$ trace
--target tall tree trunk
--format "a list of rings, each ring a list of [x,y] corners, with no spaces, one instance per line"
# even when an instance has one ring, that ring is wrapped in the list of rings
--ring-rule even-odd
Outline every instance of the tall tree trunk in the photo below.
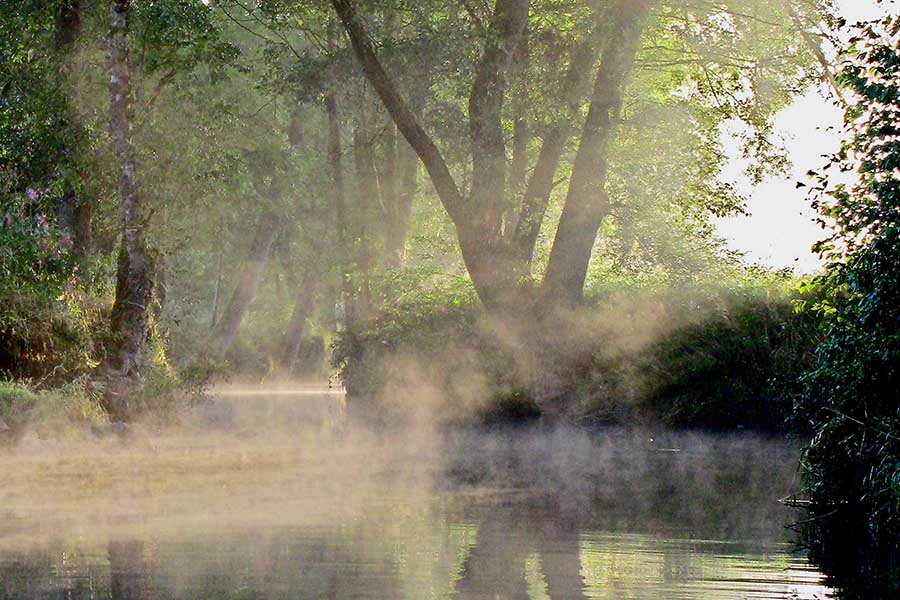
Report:
[[[91,204],[87,199],[78,197],[73,180],[67,179],[64,183],[64,188],[59,210],[60,228],[72,238],[74,254],[80,262],[91,252]],[[66,88],[69,77],[69,56],[81,34],[82,28],[83,5],[82,0],[62,0],[57,11],[54,45],[58,70],[57,76],[61,87]],[[80,125],[75,106],[67,101],[67,127],[71,130]],[[60,160],[64,162],[68,160],[64,147],[60,153]]]
[[[529,124],[525,114],[524,102],[518,99],[516,111],[518,114],[513,123],[513,144],[512,159],[510,163],[510,179],[509,192],[510,200],[507,204],[505,212],[509,213],[515,205],[517,200],[523,193],[527,176],[528,164],[528,150],[531,138],[531,133]]]
[[[610,38],[605,46],[596,78],[592,99],[575,160],[566,201],[551,252],[543,286],[548,297],[574,305],[580,302],[593,246],[602,221],[609,212],[610,206],[605,187],[608,164],[608,150],[620,112],[628,75],[632,69],[639,44],[643,23],[653,0],[619,0],[613,8],[611,31],[619,33],[615,38]]]
[[[293,370],[303,340],[306,324],[313,308],[317,284],[317,278],[309,273],[304,276],[302,282],[298,285],[295,295],[295,300],[291,318],[284,339],[284,350],[281,360],[282,367],[287,374]]]
[[[378,175],[373,158],[373,143],[368,126],[368,119],[365,113],[366,107],[360,115],[358,124],[354,132],[353,150],[354,166],[354,174],[356,179],[355,194],[357,202],[358,225],[355,236],[359,239],[358,264],[363,278],[360,294],[359,302],[356,306],[357,317],[366,318],[371,307],[371,288],[372,252],[369,225],[377,211],[390,217],[393,207],[388,205],[396,202],[396,191],[393,171],[390,175],[391,181]],[[382,185],[393,188],[389,193]],[[380,210],[376,205],[380,200]]]
[[[505,224],[508,224],[508,217],[524,191],[527,177],[528,163],[528,153],[531,137],[531,129],[529,124],[527,99],[528,89],[528,73],[530,58],[528,32],[526,28],[517,47],[514,63],[514,77],[516,88],[512,101],[513,109],[513,140],[512,157],[510,165],[509,187],[508,191],[509,197],[505,207]]]
[[[418,192],[418,182],[419,158],[415,150],[402,135],[397,136],[397,127],[388,115],[388,126],[392,130],[390,136],[385,136],[388,147],[393,144],[395,160],[394,165],[395,195],[394,207],[386,224],[384,244],[386,263],[387,268],[398,268],[403,265],[406,254],[406,246],[413,203]],[[426,79],[417,79],[415,83],[417,87],[411,99],[411,109],[417,116],[423,110],[431,83]]]
[[[385,219],[384,232],[385,267],[396,268],[400,266],[402,259],[402,251],[405,244],[405,233],[401,224],[400,199],[398,188],[398,175],[399,151],[395,125],[389,117],[384,126],[381,142],[382,158],[381,163],[382,167],[378,172],[380,190]]]
[[[418,155],[405,139],[400,139],[397,144],[397,161],[399,176],[399,190],[397,196],[397,203],[395,220],[392,224],[385,241],[388,266],[401,267],[406,257],[406,244],[413,202],[417,194],[417,182],[419,162]]]
[[[214,328],[218,320],[220,305],[223,280],[223,249],[219,244],[216,260],[216,284],[214,290],[213,301],[209,327]],[[222,235],[224,227],[223,228],[224,219],[220,219],[219,227],[217,232],[218,236]]]
[[[259,221],[247,258],[241,266],[236,286],[230,299],[213,331],[211,355],[219,361],[223,360],[228,350],[233,343],[247,309],[254,300],[264,273],[264,267],[268,259],[272,244],[280,224],[280,214],[273,210],[264,214]]]
[[[73,248],[76,259],[82,262],[91,254],[93,247],[92,224],[92,204],[89,198],[82,196],[76,199],[73,208],[74,215],[72,228],[73,244]]]
[[[125,417],[130,411],[124,384],[139,380],[141,363],[140,350],[147,330],[148,308],[153,293],[154,257],[146,246],[145,232],[149,218],[142,195],[138,193],[135,180],[136,169],[132,139],[132,99],[127,20],[131,5],[130,0],[114,0],[112,8],[111,23],[108,44],[108,60],[110,100],[110,131],[113,153],[119,167],[117,190],[121,232],[121,244],[118,264],[116,297],[112,313],[111,328],[113,336],[105,362],[108,379],[105,395],[106,406],[115,417]]]
[[[55,49],[60,56],[64,53],[71,50],[81,33],[82,29],[82,17],[83,13],[82,0],[61,0],[56,17],[56,27],[54,43]]]
[[[507,156],[501,117],[507,81],[506,73],[521,44],[527,22],[529,4],[528,0],[497,0],[482,54],[471,89],[468,105],[473,177],[468,205],[469,217],[458,230],[460,246],[467,268],[482,301],[489,310],[497,314],[517,314],[526,300],[521,283],[530,272],[519,259],[508,239],[503,234],[503,218],[507,200]]]
[[[513,241],[520,259],[527,264],[532,264],[535,247],[551,196],[554,178],[566,143],[573,129],[572,123],[579,112],[584,92],[583,88],[588,79],[588,74],[595,59],[595,54],[592,42],[580,43],[571,53],[569,65],[561,84],[558,98],[569,109],[546,129],[542,137],[542,143],[538,158],[523,195]],[[546,81],[546,86],[559,85],[554,81]]]
[[[400,160],[396,126],[388,113],[382,130],[381,143],[381,168],[377,170],[384,220],[383,234],[384,244],[384,265],[388,268],[398,268],[402,263],[406,232],[403,224],[398,186],[398,167]],[[393,35],[396,23],[394,10],[386,9],[383,12],[383,24],[385,35],[388,39]]]
[[[351,271],[345,196],[345,186],[342,159],[342,146],[339,110],[336,91],[333,86],[328,91],[325,99],[328,127],[328,161],[332,176],[332,205],[334,209],[336,238],[339,256],[338,265],[340,272],[341,301],[344,308],[344,326],[351,329],[354,321],[354,298],[350,277]],[[334,54],[337,48],[335,25],[333,20],[328,23],[327,42],[329,53]]]
[[[473,176],[469,211],[474,213],[474,227],[489,245],[493,245],[493,239],[501,236],[503,210],[506,203],[507,159],[504,134],[501,122],[501,114],[507,82],[505,75],[514,55],[520,47],[526,23],[529,4],[526,0],[498,0],[491,24],[491,30],[486,38],[482,59],[476,71],[468,103],[470,140],[472,159]]]

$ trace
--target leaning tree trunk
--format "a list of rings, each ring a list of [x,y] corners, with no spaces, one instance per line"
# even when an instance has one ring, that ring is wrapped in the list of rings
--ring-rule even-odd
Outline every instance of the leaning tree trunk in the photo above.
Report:
[[[536,243],[548,208],[554,180],[563,151],[573,129],[572,123],[580,111],[589,72],[595,59],[592,41],[586,41],[573,48],[570,53],[569,64],[558,91],[557,97],[561,103],[567,107],[543,132],[541,148],[531,175],[526,184],[519,211],[513,242],[522,261],[530,265],[533,259]],[[554,83],[551,79],[544,83],[549,88]]]
[[[245,314],[256,295],[263,276],[264,267],[268,259],[272,244],[280,224],[280,215],[275,211],[269,211],[262,216],[258,224],[247,259],[241,265],[236,286],[232,295],[220,318],[214,327],[210,355],[221,362],[224,358],[227,352],[233,343]]]
[[[632,69],[641,36],[643,22],[649,10],[652,0],[619,0],[613,11],[612,30],[620,34],[606,44],[596,78],[592,99],[573,167],[568,193],[550,256],[543,286],[547,297],[573,305],[580,302],[593,247],[602,221],[609,214],[610,204],[605,188],[608,165],[608,151],[622,104],[627,77]]]
[[[120,217],[121,239],[117,273],[116,297],[112,313],[111,330],[113,337],[104,364],[107,380],[104,399],[108,410],[116,418],[125,418],[138,407],[129,406],[127,389],[140,379],[141,347],[147,331],[148,309],[153,294],[154,257],[146,245],[145,234],[149,217],[144,199],[138,192],[135,180],[136,169],[132,139],[132,106],[131,69],[129,58],[127,19],[131,6],[130,0],[114,0],[108,46],[108,60],[110,100],[110,132],[113,154],[119,166],[117,197]]]

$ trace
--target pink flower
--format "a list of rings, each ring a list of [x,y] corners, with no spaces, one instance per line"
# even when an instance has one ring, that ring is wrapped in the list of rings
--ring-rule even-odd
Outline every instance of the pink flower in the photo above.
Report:
[[[7,211],[5,214],[5,219],[7,227],[12,225],[12,218],[11,214]]]
[[[37,191],[32,188],[28,188],[26,191],[27,196],[30,200],[34,200],[36,199],[38,195]]]
[[[67,235],[64,235],[61,239],[61,245],[66,248],[70,249],[74,247],[74,242],[71,236]]]

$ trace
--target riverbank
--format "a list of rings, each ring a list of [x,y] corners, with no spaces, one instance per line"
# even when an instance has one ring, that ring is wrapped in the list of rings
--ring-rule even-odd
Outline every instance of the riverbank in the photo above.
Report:
[[[427,306],[398,304],[341,335],[335,346],[334,361],[349,395],[349,403],[379,419],[431,418],[451,422],[518,422],[544,417],[589,425],[653,425],[714,430],[803,431],[803,424],[791,420],[801,374],[810,367],[820,335],[810,309],[810,296],[783,288],[757,288],[671,292],[632,290],[611,293],[574,312],[554,313],[539,322],[512,322],[488,318],[474,302],[431,303]]]

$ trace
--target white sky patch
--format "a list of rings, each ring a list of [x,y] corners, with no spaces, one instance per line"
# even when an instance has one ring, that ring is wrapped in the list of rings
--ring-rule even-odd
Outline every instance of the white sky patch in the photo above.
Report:
[[[799,274],[809,273],[822,267],[819,259],[810,247],[825,234],[815,222],[816,215],[809,205],[806,188],[796,188],[797,181],[808,182],[806,172],[822,168],[828,160],[824,158],[838,150],[841,138],[842,112],[820,90],[810,90],[776,116],[776,134],[784,139],[793,167],[785,178],[769,179],[755,188],[743,174],[747,162],[740,158],[737,144],[731,136],[725,134],[726,149],[732,158],[723,174],[724,180],[736,182],[738,188],[748,199],[749,216],[736,216],[716,220],[716,232],[727,241],[730,248],[746,252],[746,260],[777,268],[789,267]],[[896,12],[897,6],[893,0],[878,4],[873,0],[837,0],[836,4],[848,23],[877,18],[889,12]]]

